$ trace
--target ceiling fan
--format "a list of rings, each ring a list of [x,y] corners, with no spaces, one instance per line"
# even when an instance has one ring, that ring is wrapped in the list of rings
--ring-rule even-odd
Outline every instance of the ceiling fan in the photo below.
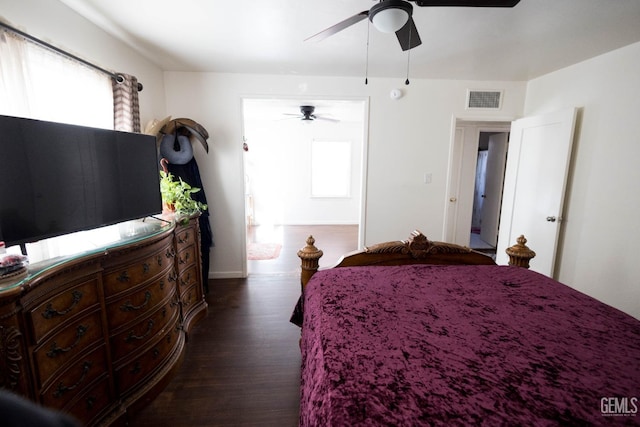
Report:
[[[368,10],[363,11],[332,26],[304,40],[322,40],[347,28],[363,20],[368,17],[375,28],[382,32],[387,33],[395,32],[398,40],[403,51],[409,50],[420,45],[421,40],[412,17],[413,7],[409,1],[401,0],[381,0]],[[521,0],[410,0],[420,7],[513,7]]]
[[[295,116],[299,118],[305,123],[309,123],[315,120],[323,120],[333,122],[339,122],[339,120],[318,115],[314,114],[315,110],[315,106],[307,105],[301,105],[300,108],[300,114],[293,114],[285,113],[285,115]]]

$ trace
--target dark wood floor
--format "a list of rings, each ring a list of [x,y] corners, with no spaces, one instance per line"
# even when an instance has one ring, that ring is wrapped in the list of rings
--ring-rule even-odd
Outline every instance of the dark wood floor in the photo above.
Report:
[[[357,226],[306,227],[299,226],[283,230],[283,248],[278,260],[254,261],[253,271],[247,279],[209,280],[208,315],[192,329],[183,362],[175,377],[153,402],[139,413],[130,425],[135,427],[264,426],[296,426],[298,422],[299,400],[300,356],[298,344],[300,329],[287,321],[300,293],[297,250],[303,246],[308,234],[314,234],[318,247],[326,252],[324,264],[333,265],[342,253],[357,249]]]

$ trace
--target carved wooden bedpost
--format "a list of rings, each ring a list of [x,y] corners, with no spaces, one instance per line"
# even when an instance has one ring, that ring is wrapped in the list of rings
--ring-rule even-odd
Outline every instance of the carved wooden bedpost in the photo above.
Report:
[[[517,244],[510,247],[505,250],[509,257],[509,265],[517,266],[527,268],[529,268],[529,264],[530,260],[536,256],[536,253],[526,246],[527,239],[522,234],[517,240]]]
[[[302,291],[310,279],[317,271],[319,267],[319,260],[322,256],[323,252],[314,246],[315,240],[310,234],[306,241],[306,246],[301,249],[296,253],[301,260],[301,286]]]

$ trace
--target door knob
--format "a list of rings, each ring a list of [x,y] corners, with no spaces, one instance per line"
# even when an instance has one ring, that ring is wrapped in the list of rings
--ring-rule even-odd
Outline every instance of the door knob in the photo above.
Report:
[[[549,216],[545,219],[549,222],[554,222],[556,221],[556,217],[554,216]]]

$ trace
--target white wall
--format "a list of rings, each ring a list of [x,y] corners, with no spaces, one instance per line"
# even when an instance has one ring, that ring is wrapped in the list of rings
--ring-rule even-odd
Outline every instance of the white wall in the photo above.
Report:
[[[637,246],[640,239],[640,168],[638,164],[640,157],[640,130],[638,126],[638,115],[640,111],[640,42],[533,80],[528,83],[525,109],[526,115],[534,115],[573,106],[580,107],[566,202],[564,228],[558,257],[557,274],[560,281],[635,316],[640,319],[640,265]]]
[[[165,117],[165,108],[163,74],[160,68],[123,43],[103,31],[58,1],[26,0],[0,0],[0,20],[18,29],[110,71],[120,72],[136,76],[145,88],[139,94],[142,127],[151,119]]]
[[[364,235],[365,244],[405,238],[417,227],[433,240],[442,240],[445,200],[453,117],[472,119],[521,116],[525,89],[525,82],[480,82],[412,79],[410,86],[405,87],[402,79],[370,79],[366,86],[361,78],[345,78],[168,72],[165,79],[168,115],[190,117],[202,124],[211,133],[209,155],[197,148],[195,153],[212,213],[212,227],[216,244],[211,255],[211,277],[232,277],[242,274],[244,254],[244,204],[242,162],[242,98],[267,96],[280,97],[296,97],[369,99],[369,112],[367,174],[367,199]],[[480,113],[470,113],[464,109],[467,88],[480,89],[505,89],[503,110]],[[389,95],[391,89],[401,87],[406,95],[398,100],[392,100]],[[424,172],[432,173],[432,184],[424,184]],[[318,243],[322,247],[322,236],[315,236]]]

